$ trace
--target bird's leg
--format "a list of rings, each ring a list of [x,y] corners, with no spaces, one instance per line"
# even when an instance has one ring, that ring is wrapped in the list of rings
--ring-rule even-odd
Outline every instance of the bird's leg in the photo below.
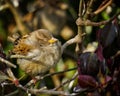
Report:
[[[31,76],[32,79],[24,86],[28,87],[31,86],[33,83],[35,85],[37,82],[38,81],[43,79],[43,76],[37,75],[39,76]]]
[[[35,85],[37,83],[38,79],[34,77],[32,77],[32,83]]]
[[[19,85],[19,81],[14,75],[11,69],[9,68],[8,67],[7,72],[8,74],[11,79],[12,82],[13,80],[13,82],[17,87]]]
[[[30,87],[31,85],[35,85],[37,83],[38,79],[32,76],[31,78],[33,78],[24,86],[26,87]]]

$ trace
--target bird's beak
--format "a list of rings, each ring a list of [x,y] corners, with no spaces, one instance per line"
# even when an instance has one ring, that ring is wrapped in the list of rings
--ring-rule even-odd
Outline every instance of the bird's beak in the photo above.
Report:
[[[50,40],[47,41],[51,44],[52,44],[56,42],[57,40],[57,39],[52,37]]]

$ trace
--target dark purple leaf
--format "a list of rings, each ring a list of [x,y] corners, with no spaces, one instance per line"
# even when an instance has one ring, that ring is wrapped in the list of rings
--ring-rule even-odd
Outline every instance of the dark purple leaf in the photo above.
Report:
[[[104,60],[103,53],[102,54],[103,49],[101,45],[99,43],[98,47],[95,52],[97,54],[98,58],[101,62]]]
[[[117,40],[117,44],[120,50],[120,23],[119,25],[117,19],[114,23],[116,27],[116,29],[118,32]]]
[[[99,37],[100,42],[104,48],[105,47],[106,47],[113,43],[116,38],[118,34],[118,32],[117,28],[114,23],[115,22],[110,22],[106,24],[101,30],[100,35],[100,39]]]
[[[101,73],[104,74],[106,73],[106,62],[104,57],[103,56],[103,49],[101,45],[99,43],[99,45],[95,52],[96,53],[99,60]]]
[[[98,86],[96,81],[92,76],[86,75],[79,75],[78,79],[78,83],[80,87],[84,88],[88,88],[91,87],[96,88]]]
[[[106,59],[106,63],[109,70],[110,71],[112,72],[113,68],[114,60],[110,58],[108,59]]]
[[[120,31],[118,26],[117,21],[115,18],[114,20],[105,25],[102,29],[100,29],[97,33],[98,42],[101,43],[98,45],[102,45],[103,52],[102,52],[104,57],[106,58],[110,58],[111,56],[115,55],[120,48],[120,42],[119,44],[120,40]]]
[[[108,59],[109,58],[112,56],[114,56],[118,51],[119,50],[117,45],[117,41],[115,39],[115,42],[114,42],[110,45],[104,48],[103,51],[103,56]]]
[[[110,76],[106,76],[106,82],[110,82],[112,79]]]
[[[78,68],[79,74],[91,75],[92,76],[96,77],[99,71],[100,63],[96,54],[91,52],[85,52],[87,53],[82,53],[78,59]]]

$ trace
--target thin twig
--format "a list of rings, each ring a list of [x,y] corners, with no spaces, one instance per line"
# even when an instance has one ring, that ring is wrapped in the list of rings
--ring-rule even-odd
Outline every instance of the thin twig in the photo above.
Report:
[[[94,12],[92,12],[96,15],[100,13],[101,12],[111,4],[112,4],[112,0],[108,0],[108,2],[103,6],[99,8]]]
[[[60,74],[63,73],[75,70],[78,68],[76,67],[62,71],[53,73],[47,74],[43,76],[36,76],[35,78],[38,80],[40,80],[47,77]],[[33,84],[34,82],[35,81],[31,80],[24,86],[29,86]]]
[[[88,19],[90,14],[92,11],[91,7],[92,7],[94,0],[90,0],[88,5],[87,8],[86,12],[84,16],[84,19],[87,20]]]
[[[78,16],[81,17],[82,17],[83,9],[84,11],[83,6],[83,0],[80,0],[79,8],[79,12]]]
[[[8,67],[7,72],[10,78],[13,78],[11,79],[16,80],[16,78],[13,73],[11,69],[9,68]]]
[[[60,85],[61,84],[60,77],[58,75],[54,75],[52,76],[51,76],[53,83],[54,86],[56,87]],[[49,72],[51,73],[55,73],[55,69],[53,68],[51,68]],[[61,88],[57,91],[61,91],[63,89]]]
[[[14,96],[20,91],[16,90],[15,91],[10,93],[6,95],[3,96]]]
[[[11,67],[16,68],[16,65],[15,65],[7,60],[3,59],[5,58],[0,57],[0,61],[6,64]]]
[[[58,95],[71,96],[69,93],[62,91],[46,90],[36,89],[30,89],[26,88],[23,86],[19,84],[17,87],[23,90],[32,94],[36,94],[34,95],[38,94],[42,94],[41,93],[45,94],[54,95]]]
[[[106,0],[102,1],[102,2],[98,8],[98,9],[104,6],[109,0]]]
[[[63,52],[66,48],[68,46],[75,43],[80,43],[81,41],[81,39],[78,34],[75,36],[75,37],[65,42],[62,46],[62,54]],[[83,33],[83,34],[80,35],[82,36],[87,35]]]
[[[3,84],[1,83],[2,88],[1,92],[1,96],[4,96],[5,88]]]
[[[3,4],[5,5],[0,6],[0,11],[7,9],[9,7],[8,4]]]
[[[77,71],[74,76],[70,79],[64,82],[59,86],[53,89],[56,90],[57,90],[61,87],[75,79],[78,75]]]
[[[11,69],[12,68],[7,68],[7,73],[10,78],[9,77],[10,82],[11,80],[14,85],[15,83],[15,86],[19,85],[19,81],[15,76]]]
[[[75,70],[78,68],[76,67],[66,70],[58,72],[47,74],[42,77],[43,78],[50,76],[51,76],[63,73]]]
[[[82,25],[87,26],[99,26],[104,25],[111,21],[120,14],[120,13],[118,13],[112,17],[108,20],[103,21],[99,22],[95,22],[88,20],[83,21],[85,20],[82,21],[79,17],[76,21],[76,24],[79,26],[84,26]]]

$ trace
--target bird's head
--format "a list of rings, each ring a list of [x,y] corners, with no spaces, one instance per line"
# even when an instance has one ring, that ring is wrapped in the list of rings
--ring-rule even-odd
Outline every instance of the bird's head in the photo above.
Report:
[[[45,46],[47,44],[53,44],[57,42],[59,40],[53,37],[51,32],[47,30],[43,29],[41,29],[36,32],[36,36],[40,43],[43,44],[44,42]]]

